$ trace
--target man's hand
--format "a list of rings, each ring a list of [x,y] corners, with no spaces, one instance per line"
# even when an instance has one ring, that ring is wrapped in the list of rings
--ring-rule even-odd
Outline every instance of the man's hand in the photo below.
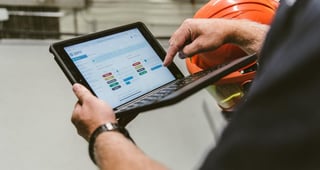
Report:
[[[169,41],[169,46],[165,60],[163,65],[169,65],[172,61],[177,52],[179,52],[179,57],[182,58],[189,57],[197,53],[216,49],[225,43],[226,43],[229,33],[233,28],[228,25],[228,20],[224,19],[186,19],[181,25],[174,33],[171,37]]]
[[[186,19],[178,29],[174,33],[171,37],[169,41],[169,47],[164,62],[165,66],[169,65],[173,60],[174,56],[179,52],[179,57],[181,58],[190,57],[198,53],[210,51],[214,50],[227,43],[231,43],[237,45],[249,54],[259,53],[266,34],[270,26],[247,20],[228,19],[214,18],[211,19]]]
[[[85,138],[88,141],[91,135],[96,128],[101,125],[107,122],[117,122],[113,111],[112,108],[103,101],[94,96],[90,91],[83,86],[79,84],[75,84],[74,83],[73,88],[74,93],[78,99],[79,99],[74,108],[72,116],[72,121],[73,123],[76,127],[78,131],[78,134]]]

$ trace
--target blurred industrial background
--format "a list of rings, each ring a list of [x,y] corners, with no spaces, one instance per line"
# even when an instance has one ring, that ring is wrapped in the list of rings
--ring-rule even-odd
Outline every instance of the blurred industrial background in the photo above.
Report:
[[[168,37],[186,17],[192,17],[195,11],[205,3],[205,0],[118,0],[2,0],[0,3],[2,17],[1,21],[1,38],[34,38],[38,39],[59,38],[62,36],[75,35],[91,32],[128,23],[137,20],[142,21],[149,26],[156,36],[162,37]]]
[[[71,86],[49,52],[48,47],[53,42],[68,38],[138,21],[144,22],[166,50],[169,37],[178,27],[184,19],[192,17],[197,10],[208,1],[204,0],[0,0],[0,74],[1,78],[0,93],[0,131],[1,135],[0,158],[0,169],[17,170],[51,170],[64,169],[87,170],[96,168],[90,160],[87,151],[87,142],[77,135],[76,131],[70,121],[71,113],[76,99],[71,90]],[[128,128],[139,147],[147,154],[174,170],[190,170],[197,169],[209,149],[214,146],[216,139],[226,123],[220,113],[214,100],[205,89],[177,104],[169,107],[143,113],[129,124]],[[177,65],[188,75],[184,61],[176,59]]]

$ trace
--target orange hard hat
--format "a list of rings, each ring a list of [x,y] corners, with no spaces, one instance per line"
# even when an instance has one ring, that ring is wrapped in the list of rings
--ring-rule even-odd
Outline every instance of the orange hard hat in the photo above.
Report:
[[[278,0],[211,0],[207,3],[195,13],[194,18],[214,18],[237,19],[245,19],[253,21],[264,24],[270,24],[277,9],[279,4]],[[193,56],[189,59],[185,60],[187,68],[190,73],[194,73],[202,70],[208,68],[216,66],[222,63],[228,62],[236,58],[242,57],[247,55],[242,49],[235,45],[231,44],[226,44],[213,51],[201,53]],[[252,70],[244,72],[240,70],[232,73],[218,81],[215,85],[226,85],[217,90],[218,86],[210,87],[214,88],[214,92],[212,90],[208,90],[212,93],[215,93],[214,96],[217,100],[219,105],[223,110],[223,111],[227,111],[231,109],[239,99],[243,96],[243,92],[236,94],[240,94],[238,96],[233,92],[228,95],[223,95],[223,100],[221,98],[221,97],[217,99],[217,91],[220,91],[220,93],[226,93],[232,84],[241,85],[241,86],[252,80],[255,75],[255,70],[251,69],[254,68],[256,63],[253,63],[244,69],[248,69]],[[232,104],[221,103],[221,100],[225,102],[228,99],[234,99],[237,98],[236,101],[231,102]],[[242,87],[238,88],[241,89]]]

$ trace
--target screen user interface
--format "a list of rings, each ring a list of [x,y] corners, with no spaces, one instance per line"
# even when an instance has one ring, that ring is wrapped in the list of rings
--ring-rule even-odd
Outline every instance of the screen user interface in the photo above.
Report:
[[[175,79],[171,72],[164,66],[160,58],[137,28],[100,38],[77,44],[66,47],[64,49],[81,73],[95,93],[99,98],[105,101],[114,108],[140,96],[152,90],[170,82]]]

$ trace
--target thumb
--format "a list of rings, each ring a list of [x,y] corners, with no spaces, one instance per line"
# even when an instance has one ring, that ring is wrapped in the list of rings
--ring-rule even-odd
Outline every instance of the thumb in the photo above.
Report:
[[[81,104],[83,100],[84,101],[87,98],[92,96],[92,94],[87,88],[80,84],[76,83],[73,86],[73,91],[76,96],[79,100],[79,101]]]
[[[191,42],[192,43],[186,45],[182,50],[183,54],[187,57],[190,57],[198,53],[203,51],[204,49],[204,48],[200,42],[202,42],[198,40],[200,39],[195,39],[195,40]]]

